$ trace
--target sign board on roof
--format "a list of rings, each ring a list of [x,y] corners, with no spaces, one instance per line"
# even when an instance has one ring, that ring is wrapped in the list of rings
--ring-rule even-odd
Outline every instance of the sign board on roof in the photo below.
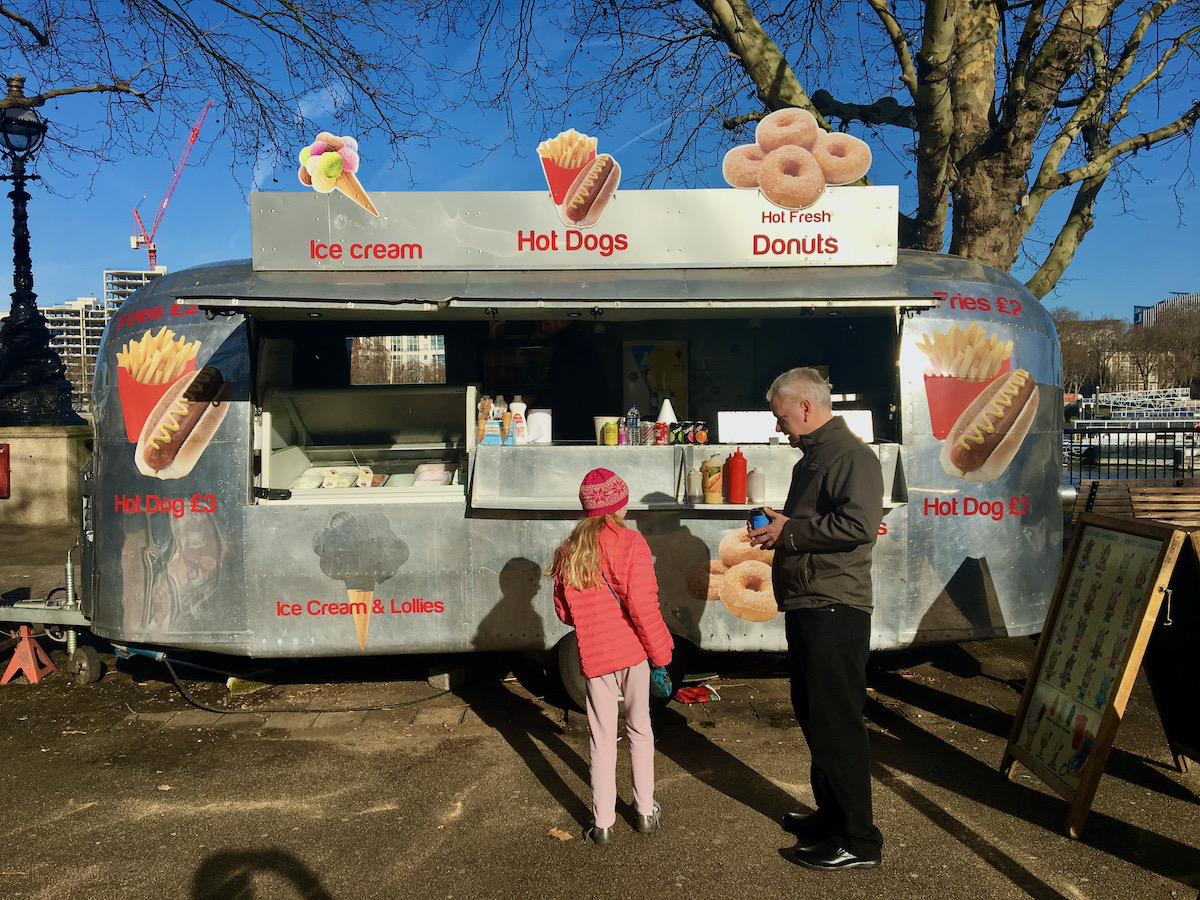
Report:
[[[359,180],[360,161],[356,139],[323,132],[299,152],[298,180],[313,191],[252,194],[253,268],[263,271],[623,269],[697,267],[891,266],[897,259],[898,188],[854,186],[870,169],[871,149],[856,136],[824,133],[808,111],[786,108],[765,116],[758,125],[755,143],[730,148],[721,163],[728,190],[621,190],[621,165],[610,153],[597,153],[598,139],[569,130],[539,144],[537,154],[548,191],[369,193]]]

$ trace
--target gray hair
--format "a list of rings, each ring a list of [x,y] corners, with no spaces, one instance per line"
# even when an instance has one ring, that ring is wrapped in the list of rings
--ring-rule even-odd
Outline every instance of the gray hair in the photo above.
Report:
[[[808,367],[798,367],[787,371],[777,377],[771,385],[766,394],[766,399],[770,402],[776,395],[786,400],[808,400],[818,409],[831,411],[832,407],[830,385],[816,368]]]

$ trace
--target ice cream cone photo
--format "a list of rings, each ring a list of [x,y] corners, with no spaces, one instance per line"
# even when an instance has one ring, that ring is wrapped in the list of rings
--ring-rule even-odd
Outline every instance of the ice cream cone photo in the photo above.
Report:
[[[359,166],[358,145],[356,139],[348,135],[339,137],[328,132],[320,132],[312,143],[302,148],[299,154],[300,167],[297,174],[300,181],[320,193],[328,193],[338,190],[374,216],[378,217],[378,211],[355,174]]]
[[[347,594],[351,607],[355,610],[352,614],[360,649],[365,650],[370,618],[370,607],[373,596],[373,591],[347,589]]]
[[[335,184],[336,189],[346,195],[361,207],[376,217],[380,214],[354,173],[344,173],[336,179]]]

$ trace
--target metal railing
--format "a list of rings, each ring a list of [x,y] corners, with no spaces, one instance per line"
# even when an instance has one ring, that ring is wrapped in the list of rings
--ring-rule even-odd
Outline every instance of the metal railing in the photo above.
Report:
[[[1200,431],[1190,424],[1186,426],[1143,428],[1114,428],[1072,427],[1064,428],[1062,453],[1063,483],[1078,486],[1085,481],[1101,478],[1135,478],[1194,477],[1197,469],[1197,456],[1200,452]]]

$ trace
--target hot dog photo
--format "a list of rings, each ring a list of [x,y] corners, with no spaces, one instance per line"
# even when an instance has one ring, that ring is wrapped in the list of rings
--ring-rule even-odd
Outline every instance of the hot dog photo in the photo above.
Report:
[[[204,452],[226,414],[232,394],[231,386],[215,367],[206,366],[198,370],[188,372],[172,382],[146,418],[135,446],[135,464],[143,475],[166,480],[181,478],[189,474]]]
[[[932,432],[942,443],[939,461],[947,474],[971,482],[993,482],[1003,474],[1022,445],[1036,415],[1040,396],[1036,380],[1026,368],[1012,368],[1013,340],[1001,340],[974,321],[964,328],[957,323],[948,330],[924,335],[915,345],[926,358],[925,387]]]
[[[563,224],[569,227],[584,228],[597,224],[619,186],[621,174],[620,166],[610,154],[596,154],[597,139],[571,129],[539,144],[537,150],[552,198]]]

